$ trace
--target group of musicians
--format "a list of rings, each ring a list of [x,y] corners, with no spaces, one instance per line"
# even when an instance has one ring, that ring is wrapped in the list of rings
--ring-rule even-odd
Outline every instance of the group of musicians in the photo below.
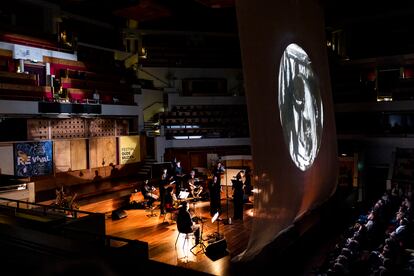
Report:
[[[159,189],[159,195],[157,195],[155,187],[149,184],[147,179],[144,183],[142,190],[144,197],[148,199],[148,205],[152,207],[153,201],[160,200],[160,214],[163,215],[167,212],[171,212],[177,209],[188,197],[195,201],[209,197],[210,201],[210,213],[213,217],[217,212],[221,214],[221,175],[225,172],[225,168],[221,162],[217,162],[212,171],[212,177],[207,186],[203,186],[204,181],[197,178],[195,170],[191,170],[188,176],[183,173],[183,169],[180,161],[172,163],[171,168],[163,168],[161,176],[158,183]],[[243,204],[247,201],[252,189],[251,190],[250,173],[242,170],[236,175],[234,180],[232,180],[234,212],[233,219],[243,219]]]

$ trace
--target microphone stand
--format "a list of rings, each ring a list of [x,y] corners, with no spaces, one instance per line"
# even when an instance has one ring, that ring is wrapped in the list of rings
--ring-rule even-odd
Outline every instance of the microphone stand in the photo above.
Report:
[[[228,173],[226,170],[226,213],[227,217],[226,220],[223,221],[224,224],[231,225],[232,223],[231,217],[229,217],[229,197],[228,190],[229,188],[227,178]],[[227,163],[225,160],[226,166],[227,164]],[[226,167],[227,170],[227,166]]]
[[[192,251],[196,246],[200,244],[202,253],[205,253],[206,247],[203,241],[203,230],[204,222],[202,217],[198,216],[197,216],[196,207],[196,202],[193,202],[194,213],[195,217],[197,217],[197,221],[200,221],[201,223],[201,228],[200,235],[199,239],[195,244],[190,250],[194,255],[196,255],[201,251],[199,251],[195,253]]]

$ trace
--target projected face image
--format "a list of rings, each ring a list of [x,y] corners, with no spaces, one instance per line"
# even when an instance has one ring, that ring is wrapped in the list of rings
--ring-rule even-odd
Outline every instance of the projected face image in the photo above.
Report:
[[[300,170],[305,171],[312,165],[318,153],[322,136],[323,124],[323,107],[320,94],[318,80],[311,66],[311,62],[307,54],[301,47],[296,44],[290,44],[285,50],[282,56],[279,69],[279,90],[278,101],[281,124],[283,129],[285,142],[288,146],[291,159]]]

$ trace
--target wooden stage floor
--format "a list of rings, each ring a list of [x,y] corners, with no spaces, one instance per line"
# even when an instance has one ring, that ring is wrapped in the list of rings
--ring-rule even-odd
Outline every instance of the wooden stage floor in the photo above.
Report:
[[[164,222],[164,216],[160,216],[160,211],[157,207],[153,212],[157,216],[151,217],[151,211],[140,209],[125,210],[127,217],[119,220],[106,219],[106,234],[131,239],[135,239],[148,242],[149,246],[149,256],[152,260],[172,265],[184,267],[195,270],[215,275],[230,275],[231,263],[231,258],[241,253],[246,249],[251,229],[253,212],[253,203],[248,203],[244,205],[244,221],[233,220],[231,225],[223,224],[223,221],[212,223],[209,211],[210,201],[199,201],[196,203],[190,203],[190,211],[193,215],[204,218],[203,229],[203,235],[204,243],[207,247],[213,240],[213,235],[217,231],[224,236],[227,242],[227,252],[217,257],[211,258],[204,254],[200,245],[193,249],[194,254],[189,251],[194,246],[194,239],[190,238],[190,242],[184,243],[185,235],[180,235],[176,248],[175,244],[178,233],[177,227],[175,222],[168,213]],[[227,208],[226,199],[221,200],[223,213],[219,217],[224,220],[227,218]],[[233,217],[233,203],[230,199],[228,202],[228,211],[229,217]],[[154,206],[158,206],[158,202],[154,202]]]

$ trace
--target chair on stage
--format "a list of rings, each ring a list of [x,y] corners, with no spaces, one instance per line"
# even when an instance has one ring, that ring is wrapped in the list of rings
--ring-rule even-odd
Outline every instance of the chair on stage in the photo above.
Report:
[[[177,245],[178,240],[180,236],[181,235],[185,235],[185,238],[183,244],[183,252],[185,248],[185,245],[189,240],[192,236],[195,240],[195,236],[193,231],[189,232],[182,232],[179,230],[178,229],[178,233],[175,244],[175,248]]]
[[[180,225],[181,224],[177,223],[177,227],[178,233],[175,244],[175,248],[177,248],[177,243],[180,236],[181,235],[185,235],[185,236],[182,249],[186,258],[188,258],[188,251],[185,250],[185,245],[189,243],[190,238],[194,238],[195,241],[195,234],[193,230],[189,229],[180,229]],[[189,250],[194,254],[191,250],[195,247],[194,246]],[[197,244],[197,240],[193,243]]]
[[[187,253],[185,250],[185,245],[191,236],[195,238],[195,245],[189,250],[194,254],[191,250],[199,243],[200,235],[200,230],[199,225],[195,226],[190,214],[188,211],[188,203],[184,201],[181,206],[177,217],[177,227],[178,233],[175,244],[175,247],[177,247],[177,243],[179,238],[181,234],[185,234],[185,238],[183,244],[183,250],[186,254]]]

